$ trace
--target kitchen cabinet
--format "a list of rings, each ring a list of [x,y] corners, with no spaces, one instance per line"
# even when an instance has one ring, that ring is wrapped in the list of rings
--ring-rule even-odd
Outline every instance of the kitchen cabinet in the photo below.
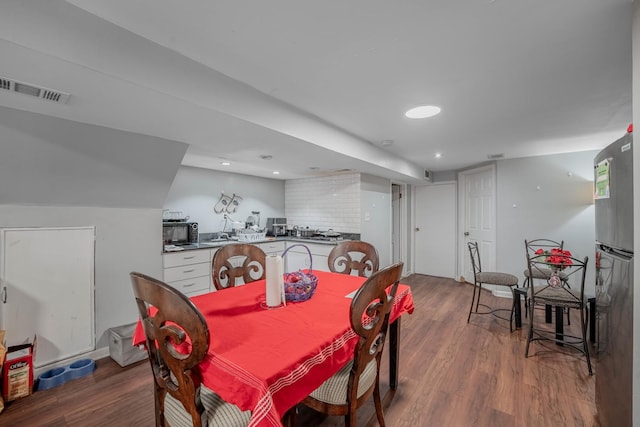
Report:
[[[268,242],[259,243],[256,245],[263,250],[267,256],[274,255],[272,256],[278,255],[282,255],[285,249],[285,241],[270,241]]]
[[[301,243],[288,242],[286,247],[290,248],[285,256],[285,271],[290,272],[296,271],[302,269],[308,269],[310,266],[309,252],[302,246],[294,246],[297,245],[301,245]],[[328,264],[328,255],[335,246],[334,244],[306,243],[302,244],[310,249],[312,260],[312,270],[329,271]]]
[[[189,297],[199,295],[205,293],[210,292],[212,288],[211,263],[213,255],[218,249],[201,249],[197,250],[167,253],[163,254],[163,280]]]

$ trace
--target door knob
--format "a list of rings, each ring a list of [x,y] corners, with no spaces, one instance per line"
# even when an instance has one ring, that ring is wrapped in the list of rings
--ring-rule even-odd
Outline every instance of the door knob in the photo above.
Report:
[[[421,228],[417,227],[416,226],[415,231],[420,231],[420,229]]]
[[[464,236],[469,236],[469,232],[464,232]]]

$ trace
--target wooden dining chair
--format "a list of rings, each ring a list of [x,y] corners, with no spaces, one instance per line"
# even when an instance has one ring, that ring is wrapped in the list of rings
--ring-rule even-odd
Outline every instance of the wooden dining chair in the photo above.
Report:
[[[474,275],[474,288],[472,300],[468,316],[467,323],[469,323],[472,314],[490,314],[504,320],[509,320],[510,331],[513,332],[513,326],[514,312],[516,304],[516,298],[514,291],[518,284],[518,277],[508,273],[482,270],[480,255],[477,242],[467,242],[472,267]],[[512,296],[512,301],[510,310],[502,308],[492,308],[485,304],[481,304],[480,300],[483,284],[493,285],[507,287],[510,289]],[[501,313],[505,311],[510,312],[509,319],[502,317]]]
[[[263,250],[259,247],[251,244],[238,243],[236,244],[228,244],[218,249],[215,253],[212,260],[212,271],[213,283],[216,289],[220,290],[236,286],[238,279],[242,279],[245,284],[254,281],[264,279],[266,271],[266,256]]]
[[[346,274],[356,274],[362,277],[368,277],[378,270],[379,266],[379,258],[377,250],[372,244],[362,241],[357,241],[344,241],[337,244],[331,251],[328,256],[328,266],[331,272]]]
[[[248,425],[251,411],[242,411],[236,406],[223,401],[216,393],[201,384],[196,368],[206,354],[209,346],[209,330],[204,318],[197,308],[185,295],[163,282],[140,273],[130,273],[134,293],[146,339],[146,345],[154,378],[154,396],[156,420],[156,427],[172,426],[170,427],[189,426],[243,427]]]
[[[403,270],[403,262],[398,262],[372,274],[357,291],[351,303],[350,312],[351,327],[358,336],[358,342],[354,350],[354,358],[301,402],[311,408],[328,415],[344,416],[346,427],[356,427],[356,411],[373,395],[377,418],[380,426],[385,427],[384,418],[380,396],[379,378],[381,358],[387,332],[390,312],[393,302],[393,297]]]

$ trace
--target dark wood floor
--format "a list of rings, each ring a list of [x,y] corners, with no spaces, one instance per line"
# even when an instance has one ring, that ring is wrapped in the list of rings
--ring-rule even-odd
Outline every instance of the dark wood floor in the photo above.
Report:
[[[492,316],[473,316],[469,325],[466,321],[472,287],[452,280],[419,275],[414,275],[402,280],[411,286],[416,306],[415,314],[402,317],[400,384],[396,394],[389,393],[385,352],[385,369],[382,386],[387,425],[391,427],[454,426],[598,426],[594,398],[595,375],[589,378],[583,356],[559,353],[554,345],[533,344],[531,357],[525,359],[526,329],[509,332],[508,323]],[[97,361],[97,368],[93,375],[70,381],[58,387],[9,403],[0,417],[0,426],[154,426],[154,415],[151,372],[147,360],[123,369],[107,357]],[[343,419],[339,417],[323,417],[308,410],[301,410],[297,425],[307,427],[344,426]],[[358,414],[358,426],[377,426],[373,406],[370,401]],[[482,297],[486,303],[508,306],[509,300],[494,298],[488,293]],[[577,313],[573,313],[571,328],[576,328],[579,323]]]

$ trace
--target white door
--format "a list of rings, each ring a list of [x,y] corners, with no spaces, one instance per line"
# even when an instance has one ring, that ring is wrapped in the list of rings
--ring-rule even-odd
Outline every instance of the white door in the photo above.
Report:
[[[461,215],[460,226],[462,231],[458,265],[462,267],[461,274],[467,282],[473,282],[473,274],[467,242],[477,242],[481,259],[481,264],[484,271],[494,271],[496,267],[495,256],[496,252],[495,243],[496,238],[495,225],[495,212],[496,208],[495,193],[495,167],[492,165],[459,173],[459,183],[461,190],[459,194],[460,211]]]
[[[401,226],[400,228],[401,220],[401,199],[402,195],[401,190],[401,186],[397,184],[392,184],[392,263],[398,262],[402,259],[400,250],[401,248]]]
[[[418,187],[415,188],[415,231],[414,235],[415,249],[415,259],[414,264],[416,273],[443,277],[454,278],[456,273],[456,183],[445,183]]]
[[[0,328],[5,329],[7,345],[21,344],[36,335],[37,341],[34,364],[36,368],[91,351],[95,349],[94,328],[94,227],[78,227],[74,228],[46,228],[24,229],[16,228],[2,229],[0,233],[1,248],[0,267],[0,280],[2,291],[2,311]]]

